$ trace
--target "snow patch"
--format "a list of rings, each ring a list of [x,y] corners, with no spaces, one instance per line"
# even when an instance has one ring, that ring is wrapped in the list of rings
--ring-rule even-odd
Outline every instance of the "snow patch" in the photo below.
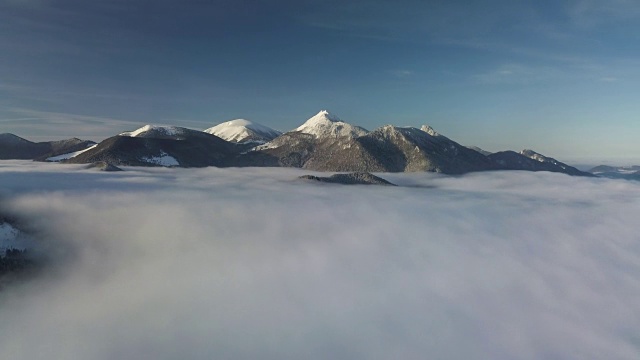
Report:
[[[141,160],[145,162],[162,166],[167,167],[175,166],[179,166],[180,165],[178,161],[173,157],[169,155],[164,152],[161,152],[160,156],[156,157],[145,157],[141,159]]]
[[[421,125],[423,126],[419,129],[422,131],[432,136],[440,136],[440,134],[434,130],[431,126],[427,125]]]

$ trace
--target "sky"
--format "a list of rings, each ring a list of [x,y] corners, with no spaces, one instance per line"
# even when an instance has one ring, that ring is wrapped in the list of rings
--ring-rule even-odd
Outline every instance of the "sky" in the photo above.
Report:
[[[201,169],[127,168],[122,172],[108,173],[85,169],[84,165],[47,164],[28,161],[0,162],[0,215],[15,216],[30,233],[35,247],[53,256],[40,277],[0,290],[0,358],[13,360],[64,359],[410,359],[638,359],[640,355],[640,248],[638,244],[640,182],[569,176],[545,172],[484,172],[451,177],[430,173],[379,174],[400,186],[347,186],[295,180],[308,172],[298,169],[255,168]]]
[[[486,0],[482,1],[300,0],[265,1],[233,0],[194,1],[146,0],[0,0],[0,132],[11,132],[35,141],[74,137],[98,140],[151,123],[204,129],[230,119],[245,118],[286,132],[325,108],[350,123],[372,129],[387,124],[418,127],[425,123],[462,144],[479,146],[490,151],[530,148],[557,159],[640,159],[636,138],[639,133],[640,51],[640,3],[632,0]]]

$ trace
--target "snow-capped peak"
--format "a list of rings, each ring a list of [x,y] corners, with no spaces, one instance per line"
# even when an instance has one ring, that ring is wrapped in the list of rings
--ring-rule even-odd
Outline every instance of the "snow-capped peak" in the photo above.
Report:
[[[316,137],[342,137],[346,136],[351,137],[356,137],[365,135],[369,132],[366,129],[343,122],[341,119],[325,110],[323,110],[309,119],[299,127],[294,130],[300,132],[312,135]]]
[[[120,136],[139,137],[153,137],[157,136],[168,137],[172,137],[183,134],[186,130],[183,128],[172,126],[166,126],[152,125],[148,124],[136,130],[129,132],[124,132],[118,135]]]
[[[233,142],[267,142],[282,134],[278,131],[263,125],[244,119],[236,119],[230,121],[224,122],[208,129],[204,130],[204,132],[217,136],[225,140]]]
[[[309,119],[309,121],[314,120],[321,121],[328,120],[334,122],[338,122],[342,121],[339,117],[333,114],[326,110],[321,110],[321,111],[316,114],[316,115]]]
[[[440,136],[440,134],[434,130],[431,126],[427,125],[421,125],[423,126],[419,129],[421,130],[432,136]]]

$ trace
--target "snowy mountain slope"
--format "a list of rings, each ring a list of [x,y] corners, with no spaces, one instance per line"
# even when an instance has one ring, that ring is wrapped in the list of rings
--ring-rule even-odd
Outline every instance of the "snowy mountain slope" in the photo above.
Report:
[[[133,131],[120,133],[119,136],[150,138],[180,139],[183,136],[196,130],[187,129],[187,128],[172,126],[163,126],[147,124]]]
[[[422,125],[420,129],[421,131],[425,132],[430,135],[435,137],[440,136],[442,136],[431,127],[432,126],[426,125]]]
[[[265,143],[272,140],[282,134],[281,132],[260,124],[243,119],[237,119],[225,122],[204,130],[204,132],[217,136],[227,141],[239,143],[253,142],[258,143]]]
[[[520,154],[537,161],[544,163],[550,163],[561,167],[566,166],[566,165],[560,162],[553,158],[547,157],[541,154],[529,149],[525,149],[520,151]]]
[[[50,157],[47,158],[46,161],[55,162],[66,160],[67,160],[81,154],[94,148],[99,144],[93,144],[85,149],[72,152],[59,155]]]

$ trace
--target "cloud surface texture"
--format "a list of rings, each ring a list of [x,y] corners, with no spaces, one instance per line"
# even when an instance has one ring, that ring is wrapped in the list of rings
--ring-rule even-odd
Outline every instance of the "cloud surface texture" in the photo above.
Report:
[[[334,185],[296,180],[304,171],[289,169],[162,169],[128,168],[122,173],[104,173],[67,165],[9,161],[0,163],[2,205],[28,222],[43,250],[61,260],[40,277],[0,293],[0,358],[13,359],[566,359],[637,359],[640,354],[640,223],[640,182],[571,177],[560,174],[517,172],[486,172],[451,178],[428,173],[380,174],[400,187]]]

